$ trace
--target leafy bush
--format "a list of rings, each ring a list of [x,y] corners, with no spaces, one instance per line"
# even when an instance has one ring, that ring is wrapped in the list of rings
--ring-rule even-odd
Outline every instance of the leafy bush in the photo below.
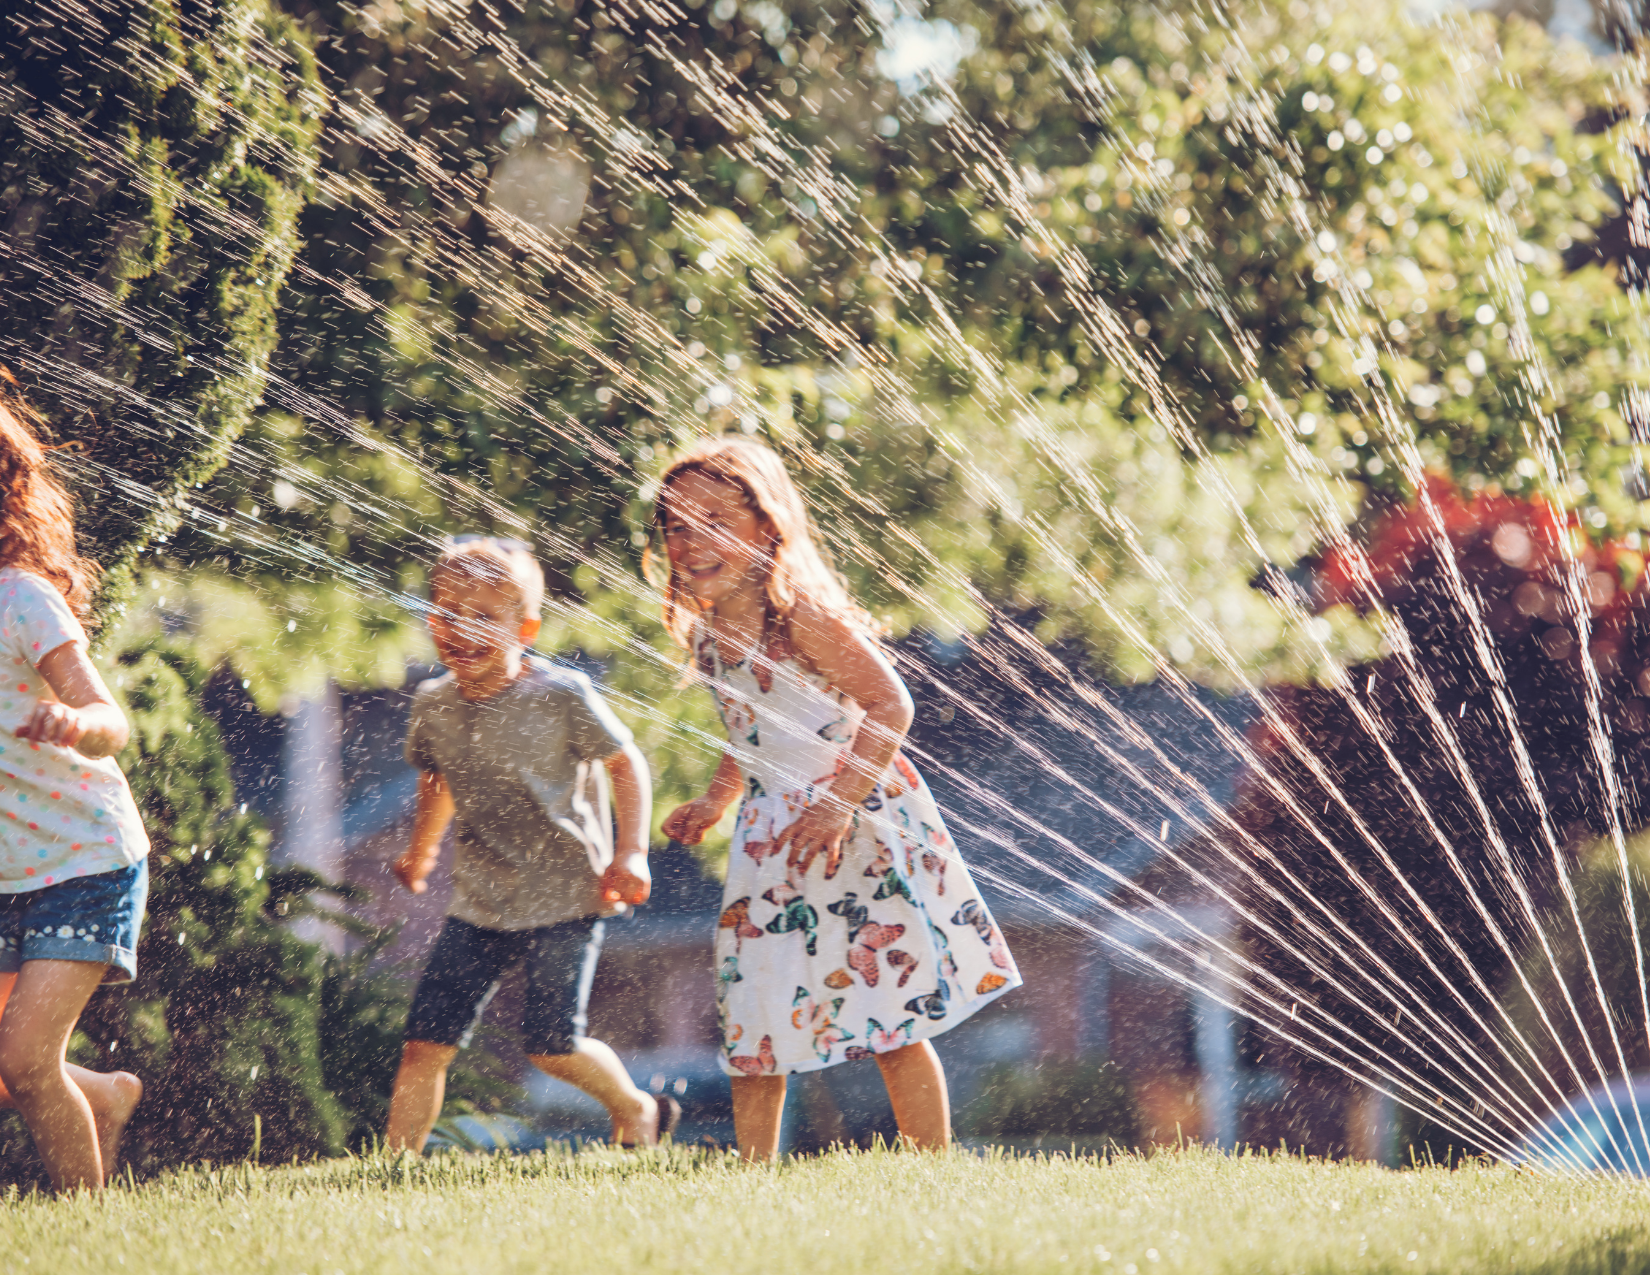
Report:
[[[265,388],[268,358],[276,340],[275,308],[296,250],[295,222],[313,177],[323,102],[309,43],[295,24],[263,0],[151,1],[77,9],[74,30],[64,31],[62,9],[39,0],[22,0],[0,18],[0,220],[6,224],[3,265],[7,302],[0,310],[0,362],[12,364],[60,436],[84,444],[83,502],[81,533],[110,573],[99,609],[118,607],[138,557],[155,537],[166,538],[190,510],[185,494],[222,468]]]
[[[1109,1139],[1120,1146],[1132,1146],[1138,1138],[1138,1114],[1130,1086],[1120,1069],[1109,1061],[1048,1063],[1029,1068],[1020,1064],[999,1064],[990,1071],[972,1108],[977,1114],[959,1123],[966,1136],[985,1138],[1025,1138],[1051,1135]]]
[[[279,918],[322,883],[304,869],[267,872],[268,834],[257,817],[235,803],[226,756],[214,722],[197,705],[207,674],[183,649],[156,644],[125,651],[115,661],[111,681],[126,705],[133,739],[121,757],[153,843],[148,913],[138,948],[138,980],[94,995],[73,1042],[73,1060],[97,1070],[129,1069],[143,1080],[146,1092],[127,1134],[126,1155],[141,1170],[205,1157],[218,1161],[248,1156],[259,1134],[265,1159],[343,1151],[353,1124],[349,1109],[328,1089],[321,1059],[322,1007],[326,973],[319,948],[294,936]],[[14,1169],[28,1142],[13,1139],[4,1151]]]

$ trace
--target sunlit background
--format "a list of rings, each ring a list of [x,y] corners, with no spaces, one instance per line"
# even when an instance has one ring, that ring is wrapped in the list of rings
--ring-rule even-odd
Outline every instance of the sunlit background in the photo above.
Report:
[[[656,475],[676,449],[709,430],[759,436],[786,455],[841,570],[880,619],[919,708],[910,744],[1019,959],[1027,985],[942,1040],[961,1138],[980,1146],[1262,1144],[1397,1163],[1414,1147],[1643,1172],[1650,1162],[1634,1077],[1650,1066],[1650,1006],[1642,948],[1650,659],[1644,567],[1650,386],[1645,357],[1644,55],[1637,10],[1573,0],[1474,12],[1377,4],[853,4],[731,0],[487,5],[204,0],[62,12],[42,3],[0,20],[0,356],[66,444],[89,545],[109,570],[100,649],[139,729],[127,763],[158,848],[140,983],[93,1002],[77,1055],[140,1069],[150,1089],[132,1144],[149,1161],[243,1154],[257,1124],[266,1155],[343,1151],[381,1129],[408,991],[445,908],[447,882],[413,900],[386,873],[409,833],[415,776],[401,758],[410,688],[437,670],[423,627],[424,569],[445,533],[492,529],[534,542],[551,584],[541,650],[597,676],[656,768],[656,819],[701,786],[721,751],[715,712],[664,635],[643,560]],[[727,829],[693,850],[657,842],[655,901],[608,939],[591,1018],[641,1083],[682,1096],[686,1139],[730,1139],[709,962]],[[440,1133],[462,1146],[601,1136],[601,1112],[532,1070],[499,1027],[464,1057]],[[786,1146],[799,1152],[893,1134],[876,1069],[861,1061],[791,1086]],[[5,1155],[25,1165],[27,1140],[9,1125]]]

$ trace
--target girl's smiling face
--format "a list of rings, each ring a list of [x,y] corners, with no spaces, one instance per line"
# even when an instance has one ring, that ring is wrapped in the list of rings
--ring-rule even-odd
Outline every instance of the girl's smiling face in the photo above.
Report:
[[[746,586],[760,585],[774,537],[764,521],[751,507],[741,487],[693,469],[673,481],[665,493],[664,536],[671,570],[702,607],[712,608]]]

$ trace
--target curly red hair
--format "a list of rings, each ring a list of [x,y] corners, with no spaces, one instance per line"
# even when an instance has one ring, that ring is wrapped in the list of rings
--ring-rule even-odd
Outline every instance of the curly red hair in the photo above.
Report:
[[[73,503],[37,430],[38,417],[22,398],[11,375],[0,368],[0,567],[15,567],[41,576],[59,590],[76,616],[86,619],[100,567],[79,553],[75,536]]]

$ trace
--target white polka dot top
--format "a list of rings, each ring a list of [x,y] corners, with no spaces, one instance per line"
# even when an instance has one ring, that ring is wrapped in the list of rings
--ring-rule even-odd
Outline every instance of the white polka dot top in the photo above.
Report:
[[[15,732],[28,721],[38,701],[53,694],[35,666],[53,650],[67,642],[86,644],[85,632],[56,588],[41,577],[16,568],[0,569],[0,707],[0,893],[18,893],[47,887],[68,879],[123,869],[143,861],[150,845],[125,778],[114,758],[88,760],[73,749],[18,739]]]

